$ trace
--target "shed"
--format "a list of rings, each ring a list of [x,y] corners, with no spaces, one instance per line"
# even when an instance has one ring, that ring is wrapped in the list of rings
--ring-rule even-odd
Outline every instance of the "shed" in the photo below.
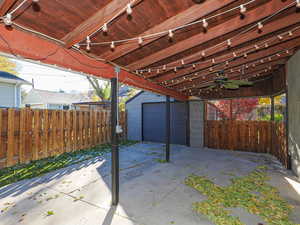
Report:
[[[166,97],[161,95],[155,94],[151,92],[141,91],[126,102],[127,119],[128,129],[128,139],[131,140],[143,141],[160,142],[165,142],[165,130],[166,124],[164,116],[166,112]],[[177,101],[171,98],[171,143],[176,144],[190,145],[190,114],[189,110],[191,102],[190,103]],[[198,138],[200,140],[200,134]]]

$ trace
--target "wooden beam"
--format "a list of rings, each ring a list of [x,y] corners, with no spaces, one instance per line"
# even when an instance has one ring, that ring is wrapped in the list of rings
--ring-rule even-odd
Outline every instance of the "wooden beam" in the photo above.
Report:
[[[134,70],[146,67],[154,63],[180,53],[194,47],[202,44],[208,41],[212,40],[221,36],[235,31],[251,24],[259,21],[268,16],[272,15],[290,4],[294,2],[294,0],[289,0],[285,1],[270,1],[262,6],[248,12],[243,20],[238,16],[210,29],[205,33],[200,33],[182,41],[178,42],[171,46],[139,60],[127,66],[130,70]]]
[[[261,44],[268,40],[269,47],[267,48],[269,49],[278,44],[281,45],[286,42],[295,38],[300,37],[300,29],[293,31],[293,36],[284,36],[284,41],[277,39],[276,38],[274,42],[274,35],[272,37],[256,43],[260,48],[258,51],[252,51],[252,53],[248,53],[249,57],[251,54],[253,59],[253,55],[257,55],[260,52],[267,49]],[[179,70],[178,71],[177,73],[173,72],[173,76],[171,76],[172,74],[168,76],[169,80],[170,80],[182,77],[187,75],[201,72],[202,74],[207,72],[208,73],[209,73],[209,69],[212,65],[211,61],[209,60],[208,60],[197,66],[197,69],[193,70],[192,68]],[[241,52],[245,52],[251,48],[249,47],[254,47],[252,42],[252,46],[247,45],[244,47],[239,49],[239,51],[235,51],[239,58],[235,60],[237,61],[231,62],[230,62],[227,68],[235,67],[233,66],[243,59],[241,57],[243,55],[238,53]],[[226,68],[224,64],[225,60],[226,61],[232,60],[232,54],[224,54],[220,61],[216,58],[216,64],[221,63],[223,62],[223,65],[215,66],[214,69],[220,70]],[[243,62],[247,62],[244,59]],[[272,42],[269,41],[273,40]]]
[[[128,3],[128,1],[120,0],[114,0],[102,8],[93,15],[90,18],[83,22],[72,31],[62,38],[62,41],[64,41],[67,48],[69,48],[75,44],[78,43],[83,40],[89,35],[101,28],[103,24],[110,20],[116,15],[123,9],[125,8]],[[136,0],[134,4],[136,4],[142,0]]]
[[[2,38],[0,40],[0,51],[12,55],[18,55],[25,58],[51,65],[56,65],[65,68],[108,79],[115,77],[114,69],[113,66],[100,61],[98,61],[79,52],[71,49],[67,49],[53,42],[43,39],[31,34],[16,29],[8,30],[4,26],[0,26],[0,33]],[[121,82],[143,89],[159,93],[165,95],[169,95],[177,99],[186,100],[187,97],[175,91],[153,83],[138,76],[130,73],[124,70],[122,70],[119,77]]]
[[[168,19],[162,23],[155,26],[141,34],[138,36],[144,36],[166,30],[172,29],[179,26],[190,23],[199,19],[211,13],[232,3],[238,0],[229,0],[225,1],[221,0],[210,0],[205,2],[201,4],[197,4],[182,12]],[[138,43],[134,42],[132,43],[118,46],[115,51],[108,51],[102,54],[101,53],[101,57],[107,60],[112,61],[117,59],[136,50],[141,47]],[[148,40],[144,40],[143,45],[146,45],[157,40],[162,37],[156,37]]]
[[[298,36],[298,37],[288,41],[273,46],[273,47],[266,49],[260,51],[254,54],[248,56],[246,59],[242,57],[237,59],[236,60],[231,62],[229,68],[231,68],[239,66],[246,64],[248,64],[277,53],[278,52],[287,49],[296,48],[294,47],[300,46],[300,36]],[[200,78],[192,81],[188,81],[188,80],[179,84],[174,85],[173,88],[181,88],[189,84],[191,84],[197,81],[202,79]],[[200,73],[204,75],[202,76],[206,76],[209,74],[216,74],[209,71],[210,70],[205,70]],[[222,70],[224,70],[224,65],[219,65],[221,66],[216,66],[216,67],[215,71]]]
[[[0,16],[4,16],[10,8],[14,5],[17,0],[2,0],[0,3]]]
[[[293,13],[289,15],[278,19],[266,24],[264,27],[263,33],[264,37],[267,36],[267,37],[278,30],[284,29],[285,27],[289,27],[295,24],[299,25],[300,21],[300,13]],[[158,74],[154,73],[145,77],[150,78],[155,77],[153,81],[161,82],[183,76],[185,74],[192,73],[199,70],[203,68],[202,64],[197,66],[194,68],[190,67],[178,70],[178,72],[174,74],[173,70],[169,70],[162,74]],[[245,47],[247,42],[252,42],[258,38],[260,38],[262,34],[261,34],[255,30],[252,31],[239,36],[239,38],[232,41],[232,45],[231,49],[233,49],[236,51],[240,51],[241,48],[237,48],[240,46]],[[211,49],[206,55],[206,58],[215,57],[215,56],[222,57],[222,55],[228,54],[227,46],[223,46],[225,47],[215,48]],[[186,64],[190,64],[194,62],[199,59],[199,52],[189,56],[183,59]],[[168,64],[168,66],[178,66],[178,62]],[[248,43],[253,44],[254,43]],[[266,40],[268,39],[263,39]]]
[[[264,71],[268,66],[272,66],[272,70],[273,68],[279,65],[285,64],[287,60],[287,57],[282,57],[282,58],[274,60],[275,61],[260,64],[253,68],[249,68],[247,71],[246,69],[244,74],[241,74],[241,72],[235,72],[227,75],[228,78],[231,79],[246,79],[261,71]],[[206,79],[201,82],[192,84],[196,86],[190,86],[186,87],[187,89],[183,91],[185,92],[191,90],[202,88],[209,85],[214,82],[214,77],[212,76],[208,76],[210,77],[206,77]],[[269,69],[267,72],[263,72],[265,73],[269,72],[270,73]]]

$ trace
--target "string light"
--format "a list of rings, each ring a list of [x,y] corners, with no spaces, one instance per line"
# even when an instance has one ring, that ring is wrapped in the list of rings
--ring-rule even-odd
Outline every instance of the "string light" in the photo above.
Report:
[[[166,69],[166,65],[164,65],[163,68],[164,72]]]
[[[139,37],[138,42],[139,45],[142,45],[143,43],[143,38],[141,37]]]
[[[202,57],[204,58],[206,55],[205,51],[202,51],[201,54]]]
[[[213,57],[212,62],[213,66],[215,63],[215,59]]]
[[[193,69],[197,68],[196,67],[195,63],[194,65],[193,63]]]
[[[269,47],[268,43],[265,43],[264,47],[265,45],[265,48],[267,48]]]
[[[247,11],[246,7],[242,4],[241,6],[240,4],[240,13],[243,14]]]
[[[254,45],[255,49],[258,50],[259,50],[259,46],[258,45]]]
[[[232,39],[228,39],[227,42],[227,46],[230,47],[231,47],[231,43],[232,45],[231,40]]]
[[[246,59],[248,55],[246,54],[248,53],[244,53],[244,55],[243,55],[245,59]]]
[[[169,30],[168,34],[170,35],[168,35],[171,40],[174,36],[174,34],[172,30]]]
[[[282,40],[284,38],[280,35],[279,35],[276,37],[280,40]]]
[[[289,36],[291,36],[293,35],[292,31],[289,31],[288,35],[289,33]],[[300,1],[300,0],[299,0],[299,1]]]
[[[264,25],[260,22],[258,22],[257,26],[259,30],[262,30],[263,26]]]
[[[6,26],[11,26],[12,24],[12,16],[9,12],[8,14],[5,15],[7,16],[5,16],[3,21]]]
[[[129,17],[132,13],[132,8],[130,2],[128,5],[127,3],[126,12]]]
[[[91,50],[90,46],[91,42],[90,38],[88,35],[86,38],[87,47],[86,45],[86,50],[89,51]]]
[[[177,67],[174,67],[174,71],[176,74],[177,70]]]
[[[233,57],[236,58],[237,56],[235,52],[233,52]]]
[[[207,29],[208,25],[208,23],[205,18],[204,20],[203,18],[202,22],[203,28],[206,29]]]
[[[105,22],[102,28],[103,32],[106,33],[108,32],[107,22],[106,24]]]
[[[115,49],[115,45],[114,41],[112,41],[110,46],[111,50],[114,50]]]
[[[183,58],[181,61],[182,66],[183,65],[185,64]]]

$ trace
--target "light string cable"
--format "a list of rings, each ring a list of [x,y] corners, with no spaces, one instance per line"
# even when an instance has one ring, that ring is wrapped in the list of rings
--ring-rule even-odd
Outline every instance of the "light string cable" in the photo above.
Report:
[[[221,59],[225,58],[226,59],[225,60],[215,64],[210,67],[204,68],[195,72],[194,72],[177,77],[167,81],[164,81],[160,82],[161,84],[172,83],[171,85],[175,85],[182,82],[186,81],[186,79],[196,79],[202,75],[198,76],[197,76],[199,72],[205,71],[209,69],[217,67],[221,65],[225,65],[226,67],[230,64],[228,63],[234,61],[238,58],[247,57],[247,56],[252,53],[256,53],[259,49],[261,50],[265,49],[270,48],[270,42],[272,42],[280,37],[283,38],[283,36],[287,35],[292,35],[294,31],[300,30],[300,26],[297,26],[290,30],[274,36],[273,38],[263,41],[258,44],[254,45],[254,47],[249,47],[249,49],[246,49],[242,51],[236,53],[237,56],[226,60],[229,56],[232,56],[232,53],[229,53],[218,58],[217,57],[218,61]],[[179,79],[183,79],[182,81],[178,81],[175,84],[176,80],[181,80]],[[204,62],[209,64],[209,61]]]
[[[289,52],[296,48],[292,48],[288,49],[282,50],[276,52],[271,55],[264,57],[261,59],[255,60],[252,62],[247,64],[252,64],[252,65],[254,64],[259,65],[256,63],[260,63],[260,62],[270,58],[271,57],[278,56],[278,54],[280,54],[284,53],[289,54]],[[198,87],[190,86],[192,87],[188,87],[178,88],[178,90],[183,91],[195,88],[197,88]],[[210,80],[208,81],[202,82],[202,83],[198,85],[200,85],[202,86],[208,83],[214,82],[212,81],[214,80]],[[234,72],[231,68],[230,70],[232,70],[226,75],[239,71],[239,69],[235,71]],[[244,65],[237,65],[239,66],[235,66],[234,68],[240,68]],[[260,70],[265,71],[267,67],[268,68],[271,66],[266,66],[266,68]],[[206,75],[207,76],[214,74],[216,73],[211,73]],[[234,77],[242,76],[239,74]],[[230,78],[232,78],[231,76]]]
[[[240,32],[233,37],[217,44],[211,47],[201,51],[198,55],[202,55],[204,51],[205,54],[210,51],[217,48],[222,45],[227,44],[229,40],[232,41],[233,39],[237,39],[239,36],[244,34],[250,31],[255,28],[257,28],[259,23],[263,24],[275,16],[290,8],[296,4],[296,1],[293,2],[283,8],[279,10],[273,14],[265,18],[259,22],[251,26]],[[158,69],[164,71],[168,70],[172,70],[176,67],[178,67],[178,69],[180,69],[193,66],[198,65],[205,63],[207,63],[207,61],[203,61],[197,60],[201,62],[196,62],[182,65],[182,64],[179,63],[184,59],[180,59],[182,60],[178,60],[177,63],[181,65],[179,66],[169,66],[167,65],[155,67],[147,67],[144,69],[140,70],[136,70],[137,73],[151,72],[156,70]],[[175,64],[176,62],[172,62],[171,64]]]
[[[128,42],[135,41],[139,41],[141,37],[144,40],[153,38],[168,35],[166,34],[170,34],[170,30],[172,32],[197,24],[202,23],[205,21],[207,22],[207,21],[212,19],[226,14],[230,12],[235,10],[240,9],[241,6],[237,6],[235,7],[230,9],[212,16],[208,17],[204,19],[198,20],[197,21],[185,24],[171,29],[165,30],[158,32],[142,36],[125,39],[108,41],[104,42],[96,42],[90,43],[91,47],[93,45],[108,45],[112,43],[112,42],[117,43]],[[258,0],[251,0],[246,3],[242,4],[244,7]],[[84,46],[89,45],[86,43],[79,43],[80,46]],[[97,32],[103,29],[103,26],[97,31]],[[95,32],[91,34],[94,35],[96,32]],[[124,11],[123,9],[122,14]],[[87,35],[90,36],[92,35]]]

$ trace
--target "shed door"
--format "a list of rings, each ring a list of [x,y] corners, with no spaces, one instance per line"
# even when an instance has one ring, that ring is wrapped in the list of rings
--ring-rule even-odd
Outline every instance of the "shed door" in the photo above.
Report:
[[[143,135],[143,141],[160,142],[165,142],[165,113],[166,108],[165,103],[144,103],[142,107],[143,107],[142,114],[142,119],[143,127],[142,125]],[[171,104],[171,144],[179,144],[186,145],[187,121],[188,117],[187,116],[187,105],[184,103],[175,102]]]

